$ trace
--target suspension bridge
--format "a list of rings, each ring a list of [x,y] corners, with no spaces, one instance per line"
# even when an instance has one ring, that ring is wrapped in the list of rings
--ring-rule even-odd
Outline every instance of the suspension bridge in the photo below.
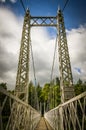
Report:
[[[83,93],[77,96],[75,96],[73,82],[71,67],[69,54],[65,29],[63,14],[60,8],[58,11],[57,16],[42,17],[39,16],[35,17],[30,15],[30,11],[28,9],[25,14],[23,26],[21,43],[19,59],[17,75],[16,80],[16,84],[14,92],[14,94],[12,94],[4,89],[0,87],[0,93],[4,94],[5,95],[2,103],[0,103],[0,130],[51,130],[86,130],[86,92]],[[28,92],[29,74],[30,54],[31,47],[30,32],[31,27],[35,27],[33,26],[52,26],[57,28],[58,35],[58,39],[57,43],[58,45],[59,61],[60,81],[61,102],[61,104],[55,108],[50,110],[47,111],[49,112],[45,112],[43,117],[42,117],[40,112],[32,107],[28,104]],[[8,100],[8,102],[10,111],[9,118],[7,118],[7,122],[5,126],[2,124],[4,124],[3,119],[3,114],[2,114],[5,107],[5,105]],[[4,113],[7,115],[8,117],[8,113]]]

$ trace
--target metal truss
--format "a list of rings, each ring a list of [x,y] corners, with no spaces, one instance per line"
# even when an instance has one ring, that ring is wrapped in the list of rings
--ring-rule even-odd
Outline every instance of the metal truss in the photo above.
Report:
[[[57,18],[58,22],[58,27],[57,25],[58,33],[58,44],[59,60],[59,65],[60,75],[60,79],[61,95],[61,101],[62,103],[66,101],[67,100],[71,99],[74,95],[74,92],[73,81],[71,67],[69,54],[68,49],[66,34],[65,30],[64,21],[63,15],[61,11],[62,10],[58,10],[58,20]]]
[[[45,117],[48,121],[52,127],[53,128],[56,130],[85,130],[86,128],[86,92],[83,93],[73,98],[66,102],[51,110],[46,113],[45,112]]]
[[[50,26],[57,27],[58,31],[58,44],[59,50],[58,48],[59,54],[59,64],[60,68],[59,66],[60,72],[60,80],[61,96],[61,102],[65,102],[67,100],[72,99],[70,98],[74,97],[74,92],[73,81],[71,67],[69,54],[68,49],[66,34],[65,30],[64,21],[63,15],[60,9],[58,12],[58,15],[55,17],[52,16],[48,17],[39,17],[41,16],[35,17],[30,17],[31,21],[30,25],[31,27],[36,26]]]
[[[61,101],[63,102],[67,100],[68,100],[74,96],[74,94],[73,81],[71,68],[69,55],[67,41],[65,29],[63,16],[61,10],[59,10],[58,13],[59,14],[55,17],[51,16],[47,17],[40,17],[42,16],[33,17],[31,16],[29,11],[27,11],[24,20],[24,22],[22,36],[20,52],[18,68],[17,76],[16,81],[16,85],[15,92],[17,96],[23,100],[28,100],[28,90],[27,92],[28,86],[28,81],[29,63],[29,55],[30,47],[29,49],[30,39],[30,27],[37,26],[52,26],[57,27],[58,31],[58,39],[59,55],[60,77],[61,95]]]
[[[16,81],[15,94],[15,95],[21,99],[22,100],[28,103],[28,85],[29,79],[28,75],[29,71],[29,60],[30,44],[30,15],[28,9],[24,18],[24,22],[23,26],[22,37],[20,51],[19,59],[18,68]]]
[[[0,108],[1,108],[0,111],[0,117],[1,117],[0,120],[0,130],[34,130],[34,129],[37,125],[39,121],[41,116],[40,116],[39,112],[38,112],[29,105],[18,98],[5,90],[1,88],[0,90],[0,94],[2,94],[6,97],[3,100],[3,102]],[[7,109],[9,108],[9,111],[11,111],[10,117],[8,114],[10,112],[6,113],[5,110]],[[5,116],[4,118],[5,122],[1,119],[3,119],[3,113],[3,111]],[[6,120],[5,118],[6,116]],[[7,121],[9,122],[6,122]]]
[[[50,26],[57,27],[57,17],[49,16],[51,17],[45,17],[47,16],[43,17],[42,16],[32,17],[32,16],[30,17],[31,21],[30,26]]]
[[[26,13],[27,14],[25,14],[23,27],[21,43],[19,59],[17,74],[16,80],[16,84],[14,93],[16,97],[27,103],[28,103],[28,93],[29,77],[29,60],[30,44],[30,15],[28,9]],[[19,102],[15,100],[13,100],[13,103],[11,107],[11,112],[6,128],[6,130],[29,130],[27,129],[33,130],[30,127],[30,112],[29,108],[25,107],[25,105],[24,105]]]
[[[11,113],[6,129],[7,130],[33,130],[37,124],[40,116],[38,115],[36,111],[28,105],[28,92],[29,74],[29,65],[30,41],[30,28],[34,26],[50,26],[57,27],[58,31],[58,37],[59,55],[60,73],[60,77],[61,95],[61,99],[62,103],[67,100],[73,97],[74,95],[73,81],[71,69],[69,54],[68,49],[66,36],[64,24],[64,20],[62,14],[62,13],[59,9],[58,16],[54,17],[44,17],[38,16],[40,17],[34,17],[30,16],[30,14],[29,10],[27,10],[24,19],[24,21],[22,35],[20,51],[18,67],[17,73],[15,90],[14,92],[15,96],[9,95],[7,92],[3,91],[3,93],[12,99],[12,105],[10,102]],[[2,111],[2,110],[0,110],[0,116]],[[0,109],[4,108],[2,107],[0,107]],[[36,121],[36,122],[34,125],[33,123]],[[37,118],[37,114],[38,116],[38,121]],[[1,120],[0,120],[1,123],[3,121]]]

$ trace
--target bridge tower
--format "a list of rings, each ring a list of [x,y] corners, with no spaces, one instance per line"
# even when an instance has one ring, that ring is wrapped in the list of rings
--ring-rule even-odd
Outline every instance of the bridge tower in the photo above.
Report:
[[[61,97],[61,101],[62,103],[72,98],[73,96],[74,98],[74,93],[73,80],[71,68],[70,59],[68,49],[66,34],[65,29],[64,20],[62,12],[59,8],[58,10],[57,20],[58,24],[57,22],[58,36],[58,47],[59,59],[59,63],[60,77],[60,81]]]
[[[29,73],[29,60],[30,44],[30,14],[29,10],[27,10],[24,18],[23,28],[22,35],[21,43],[20,52],[19,59],[18,68],[16,80],[16,84],[14,93],[16,97],[15,97],[17,101],[18,99],[18,98],[23,101],[27,104],[28,102],[28,89]],[[27,122],[27,118],[25,121],[26,116],[30,113],[25,110],[24,105],[22,105],[18,102],[14,101],[12,105],[11,112],[6,128],[6,130],[27,130],[29,127],[29,123],[26,123],[30,121],[28,120]]]
[[[30,15],[29,10],[27,10],[25,15],[24,20],[22,35],[21,43],[20,52],[19,59],[18,68],[16,80],[15,93],[16,96],[22,100],[28,103],[28,88],[29,74],[28,75],[29,71],[29,60],[30,44]]]

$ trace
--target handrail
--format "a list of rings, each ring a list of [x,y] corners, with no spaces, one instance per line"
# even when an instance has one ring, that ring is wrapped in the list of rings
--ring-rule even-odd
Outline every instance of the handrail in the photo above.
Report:
[[[20,99],[13,95],[9,92],[2,88],[0,88],[0,93],[4,93],[2,94],[6,95],[6,97],[3,102],[6,103],[6,99],[7,100],[9,101],[10,107],[11,115],[10,113],[9,118],[6,126],[5,127],[4,129],[3,126],[4,123],[2,118],[0,121],[1,126],[0,124],[0,130],[6,129],[4,130],[10,130],[14,129],[14,130],[18,129],[18,130],[22,129],[26,130],[30,129],[28,130],[33,130],[37,125],[39,121],[41,116],[39,112],[33,108],[28,104],[20,100]],[[2,110],[3,112],[6,106],[4,104],[4,107],[0,106],[1,110],[0,108],[0,117],[3,118],[3,115]],[[7,115],[8,117],[8,113],[6,113]],[[11,100],[8,100],[9,98]]]
[[[14,100],[18,102],[27,107],[29,107],[34,110],[36,111],[36,109],[35,109],[30,105],[21,100],[20,99],[9,92],[2,88],[0,88],[0,92]],[[38,112],[38,111],[37,110],[37,112]]]
[[[73,129],[74,130],[78,130],[76,129],[82,130],[86,129],[86,124],[85,126],[86,122],[86,92],[83,92],[83,93],[77,96],[62,104],[61,104],[55,108],[51,110],[46,113],[45,112],[45,117],[50,124],[52,128],[53,127],[56,130],[69,130]]]

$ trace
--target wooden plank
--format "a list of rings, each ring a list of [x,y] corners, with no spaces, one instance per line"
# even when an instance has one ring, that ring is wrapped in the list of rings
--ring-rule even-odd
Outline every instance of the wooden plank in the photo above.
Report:
[[[34,129],[37,130],[53,130],[49,124],[44,117],[41,117],[41,118],[36,128]]]

